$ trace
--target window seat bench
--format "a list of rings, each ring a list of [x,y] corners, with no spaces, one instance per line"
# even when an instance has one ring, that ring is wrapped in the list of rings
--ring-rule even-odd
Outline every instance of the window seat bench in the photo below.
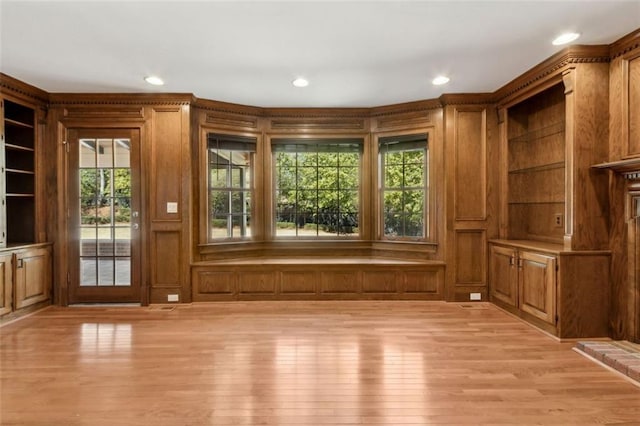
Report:
[[[356,257],[334,256],[308,257],[259,257],[201,261],[192,264],[192,301],[249,300],[369,300],[374,299],[405,300],[443,300],[445,262],[430,260],[410,260],[362,256]]]

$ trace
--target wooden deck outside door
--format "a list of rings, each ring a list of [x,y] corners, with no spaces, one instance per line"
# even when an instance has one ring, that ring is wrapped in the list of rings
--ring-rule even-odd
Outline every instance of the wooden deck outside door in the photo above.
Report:
[[[140,273],[141,208],[140,199],[140,138],[138,129],[70,129],[68,144],[68,181],[67,196],[69,211],[69,303],[141,302]]]

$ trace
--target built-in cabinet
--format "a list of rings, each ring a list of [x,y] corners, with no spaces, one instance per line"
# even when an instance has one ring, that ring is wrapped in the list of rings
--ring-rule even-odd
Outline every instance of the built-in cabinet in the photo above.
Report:
[[[607,336],[608,332],[609,288],[606,284],[609,278],[610,253],[606,251],[595,251],[581,252],[561,249],[556,244],[522,240],[493,240],[490,245],[489,276],[491,287],[490,291],[491,299],[495,304],[546,331],[559,337],[567,338]]]
[[[546,77],[535,86],[515,91],[499,107],[501,142],[500,238],[490,241],[490,296],[494,303],[560,337],[592,337],[608,335],[607,319],[609,306],[609,263],[607,213],[607,180],[605,174],[589,172],[591,165],[606,157],[608,74],[607,63],[592,62],[570,64]]]
[[[43,187],[44,163],[42,155],[45,103],[43,92],[3,75],[0,96],[0,307],[0,316],[4,319],[17,316],[33,307],[44,305],[51,300],[52,276],[52,244],[46,242],[45,222],[46,212]]]
[[[495,285],[492,289],[492,297],[535,317],[549,324],[555,325],[556,317],[555,304],[556,300],[557,268],[557,257],[552,255],[496,245],[492,245],[490,252],[490,274],[494,279]]]
[[[42,302],[46,302],[51,299],[52,268],[51,244],[35,244],[27,246],[15,246],[11,248],[0,249],[0,315],[8,315]]]

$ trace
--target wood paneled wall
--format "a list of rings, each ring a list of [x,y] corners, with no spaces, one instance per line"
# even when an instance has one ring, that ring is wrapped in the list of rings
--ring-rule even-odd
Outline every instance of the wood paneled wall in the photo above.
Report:
[[[495,106],[490,105],[490,95],[466,97],[443,96],[444,113],[446,189],[447,202],[446,226],[447,300],[466,301],[470,300],[470,293],[480,293],[481,300],[488,300],[488,276],[487,272],[488,260],[487,246],[488,239],[497,237],[497,170],[489,164],[499,164],[497,129],[497,117]]]

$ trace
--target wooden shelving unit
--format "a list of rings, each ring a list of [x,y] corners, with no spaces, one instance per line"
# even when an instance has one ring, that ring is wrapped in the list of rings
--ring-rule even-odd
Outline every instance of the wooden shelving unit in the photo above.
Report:
[[[3,99],[3,131],[2,146],[3,162],[2,166],[3,184],[1,190],[4,221],[1,231],[4,237],[0,242],[2,246],[35,242],[35,217],[36,163],[35,159],[36,143],[35,112],[34,108],[8,99]]]
[[[559,84],[508,109],[508,165],[508,192],[507,197],[509,221],[507,238],[519,240],[536,240],[548,242],[562,243],[564,234],[563,228],[565,208],[565,100],[563,85]]]
[[[490,240],[489,259],[490,299],[498,306],[561,338],[599,337],[608,335],[608,277],[610,253],[607,249],[607,235],[603,203],[607,193],[607,177],[591,172],[591,165],[607,157],[606,132],[607,103],[606,67],[599,64],[581,64],[575,67],[547,77],[539,86],[511,95],[500,108],[502,159],[501,163],[500,238]]]

